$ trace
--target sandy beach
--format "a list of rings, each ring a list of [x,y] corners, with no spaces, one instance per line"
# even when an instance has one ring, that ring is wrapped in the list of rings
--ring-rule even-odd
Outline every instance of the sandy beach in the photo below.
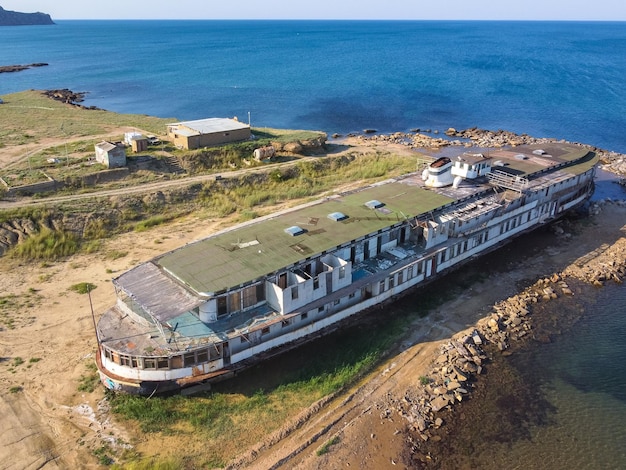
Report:
[[[79,381],[93,363],[96,343],[89,297],[69,290],[71,285],[89,281],[97,286],[90,296],[96,316],[110,306],[115,297],[110,278],[160,253],[206,236],[220,228],[221,221],[199,225],[192,216],[172,224],[139,233],[132,232],[107,240],[106,245],[127,252],[125,256],[115,259],[102,259],[101,255],[80,254],[58,262],[27,264],[6,256],[0,259],[1,297],[16,300],[9,312],[11,328],[5,322],[0,331],[0,414],[4,417],[0,436],[0,469],[101,468],[92,451],[104,443],[131,443],[146,456],[157,446],[163,456],[183,445],[176,436],[145,435],[136,444],[133,439],[134,430],[117,423],[107,409],[102,387],[93,393],[78,392]],[[560,230],[544,231],[541,246],[529,251],[520,262],[511,264],[510,269],[489,274],[485,280],[475,283],[466,294],[440,306],[414,325],[398,349],[390,353],[386,361],[350,390],[307,410],[297,419],[251,449],[242,449],[242,455],[227,468],[408,468],[409,423],[401,418],[381,419],[381,411],[402,400],[407,391],[417,386],[418,378],[429,370],[442,344],[452,336],[471,327],[490,312],[493,305],[516,294],[521,279],[536,279],[555,273],[579,274],[597,265],[615,261],[623,263],[626,250],[626,207],[622,204],[604,203],[587,222],[559,223]],[[334,437],[340,438],[326,455],[317,456],[318,447]]]

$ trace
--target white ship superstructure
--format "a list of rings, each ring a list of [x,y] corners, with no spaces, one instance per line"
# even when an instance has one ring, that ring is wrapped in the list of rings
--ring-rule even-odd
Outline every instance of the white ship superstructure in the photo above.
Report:
[[[588,148],[554,142],[547,146],[492,150],[487,158],[484,154],[466,154],[438,159],[423,171],[344,193],[234,227],[141,264],[113,280],[118,300],[98,321],[98,365],[104,385],[111,389],[143,394],[166,392],[222,379],[253,362],[284,349],[344,319],[396,297],[481,253],[494,249],[514,237],[555,218],[586,201],[593,191],[595,156]]]

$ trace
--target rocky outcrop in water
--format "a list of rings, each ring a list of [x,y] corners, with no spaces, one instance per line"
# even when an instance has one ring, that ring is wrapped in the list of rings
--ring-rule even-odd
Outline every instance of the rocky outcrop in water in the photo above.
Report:
[[[55,24],[49,14],[39,12],[33,13],[25,13],[7,10],[4,10],[0,5],[0,26],[12,26],[35,25],[51,25]]]
[[[6,73],[17,72],[29,69],[29,68],[46,66],[49,64],[45,63],[32,63],[34,64],[22,65],[16,65],[0,66],[0,73]]]
[[[71,90],[67,89],[55,89],[53,90],[46,90],[41,92],[46,96],[52,99],[80,108],[90,110],[100,110],[95,106],[91,106],[87,107],[80,104],[84,99],[86,92],[75,92]]]

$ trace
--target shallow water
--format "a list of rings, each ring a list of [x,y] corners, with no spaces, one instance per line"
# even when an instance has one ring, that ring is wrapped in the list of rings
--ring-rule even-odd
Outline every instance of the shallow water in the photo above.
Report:
[[[542,330],[552,341],[544,344],[533,342],[526,348],[508,357],[497,357],[482,378],[473,398],[459,407],[455,416],[448,417],[448,434],[441,448],[436,449],[434,468],[447,469],[469,468],[494,469],[621,469],[626,468],[626,332],[626,285],[610,284],[600,289],[587,285],[579,287],[578,295],[571,299],[563,298],[547,304],[542,316],[547,322],[534,331]],[[582,315],[570,329],[560,327],[558,318],[574,318]]]

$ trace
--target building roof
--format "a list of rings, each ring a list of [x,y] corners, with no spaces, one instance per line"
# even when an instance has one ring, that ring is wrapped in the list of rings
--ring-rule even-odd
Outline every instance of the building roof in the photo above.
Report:
[[[119,277],[124,281],[117,284],[146,311],[161,322],[165,322],[177,316],[180,311],[188,311],[197,306],[201,303],[197,297],[193,297],[189,292],[167,277],[162,275],[157,266],[151,263],[144,263]],[[137,291],[146,291],[158,293],[158,296],[142,296],[138,298],[133,295]]]
[[[397,182],[391,182],[360,191],[331,198],[226,231],[186,246],[157,258],[154,262],[171,275],[196,292],[208,295],[250,282],[307,258],[332,250],[341,245],[434,209],[453,201],[453,199],[416,186]],[[376,198],[386,205],[377,209],[369,209],[364,203]],[[348,216],[339,222],[331,219],[327,215],[339,212]],[[285,231],[295,226],[303,229],[294,233]]]
[[[117,148],[117,146],[111,142],[103,141],[97,144],[96,143],[96,147],[104,151],[108,152],[112,150]]]
[[[187,121],[169,124],[168,126],[176,126],[179,134],[192,135],[218,133],[250,128],[250,126],[235,119],[223,118],[208,118],[206,119]],[[192,132],[185,132],[182,128],[186,128]]]
[[[467,163],[471,165],[482,162],[491,160],[491,158],[481,153],[464,153],[456,157],[456,160],[462,162]]]

